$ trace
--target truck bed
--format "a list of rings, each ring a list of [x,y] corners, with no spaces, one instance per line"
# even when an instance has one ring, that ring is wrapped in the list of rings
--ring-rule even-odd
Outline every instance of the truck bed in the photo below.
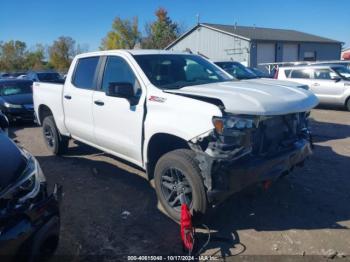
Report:
[[[42,124],[39,114],[42,109],[40,106],[45,104],[51,110],[53,115],[55,119],[56,124],[59,128],[64,126],[64,115],[62,101],[63,90],[64,84],[54,83],[33,82],[33,94],[34,108],[39,125]]]

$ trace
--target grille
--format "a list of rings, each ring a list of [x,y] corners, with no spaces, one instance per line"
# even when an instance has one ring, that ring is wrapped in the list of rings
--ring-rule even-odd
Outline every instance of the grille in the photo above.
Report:
[[[287,149],[291,147],[298,138],[299,130],[301,129],[300,120],[300,114],[289,114],[291,115],[276,116],[267,118],[259,123],[259,127],[253,132],[252,136],[253,144],[252,142],[253,148],[252,153],[255,155],[273,155],[277,153]]]

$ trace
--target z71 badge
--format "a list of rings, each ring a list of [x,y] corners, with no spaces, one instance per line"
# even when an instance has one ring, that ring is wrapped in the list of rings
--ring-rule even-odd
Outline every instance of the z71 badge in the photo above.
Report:
[[[151,101],[159,102],[162,103],[166,101],[166,98],[155,96],[150,96],[148,100]]]

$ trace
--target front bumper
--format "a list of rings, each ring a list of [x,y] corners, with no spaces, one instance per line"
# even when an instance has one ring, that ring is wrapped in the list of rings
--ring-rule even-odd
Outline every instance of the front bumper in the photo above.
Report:
[[[16,258],[19,256],[28,256],[33,253],[33,248],[39,241],[38,236],[40,236],[40,240],[46,239],[50,236],[59,238],[60,222],[60,218],[59,205],[62,193],[61,187],[56,184],[53,191],[50,195],[47,192],[46,184],[41,185],[40,194],[41,196],[36,199],[24,210],[14,212],[5,218],[1,219],[0,227],[1,231],[0,238],[0,256],[11,258]]]
[[[229,161],[220,163],[220,167],[215,170],[213,170],[211,176],[212,180],[211,182],[212,186],[207,192],[209,202],[214,204],[223,200],[233,193],[240,191],[250,185],[261,182],[275,179],[291,171],[295,166],[302,165],[307,157],[312,154],[311,143],[305,139],[301,139],[294,143],[293,147],[272,157],[256,157],[246,156],[238,160],[230,162]]]

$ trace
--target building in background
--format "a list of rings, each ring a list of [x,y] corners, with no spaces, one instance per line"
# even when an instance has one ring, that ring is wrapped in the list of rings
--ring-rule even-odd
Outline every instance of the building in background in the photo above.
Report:
[[[348,48],[343,49],[341,55],[341,59],[346,60],[350,60],[350,47]]]
[[[250,67],[257,67],[262,63],[285,62],[296,61],[339,60],[341,54],[342,42],[322,37],[293,30],[277,29],[254,27],[200,23],[181,36],[167,47],[168,50],[181,51],[189,50],[195,53],[200,54],[216,61],[231,60],[238,61]]]

